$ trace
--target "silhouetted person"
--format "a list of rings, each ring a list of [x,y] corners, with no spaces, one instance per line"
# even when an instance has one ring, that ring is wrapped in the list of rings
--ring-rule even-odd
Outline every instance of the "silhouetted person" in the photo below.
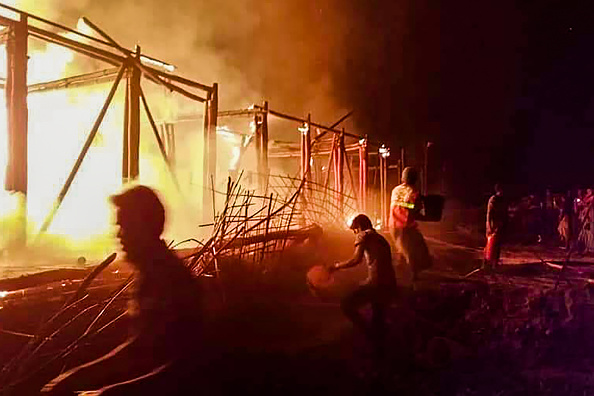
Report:
[[[383,236],[377,233],[368,217],[362,213],[354,218],[350,227],[356,235],[354,255],[350,260],[334,264],[329,271],[333,271],[353,267],[362,262],[364,257],[368,267],[368,275],[366,279],[361,285],[342,300],[341,306],[344,313],[372,342],[376,348],[376,352],[381,352],[386,329],[385,320],[387,306],[396,294],[396,280],[391,258],[391,250],[390,245]],[[365,320],[360,311],[366,304],[371,304],[372,312],[372,318],[371,323]]]
[[[396,250],[407,269],[412,275],[413,286],[417,279],[420,272],[432,266],[432,260],[428,248],[422,235],[418,229],[417,220],[422,220],[423,216],[421,213],[422,205],[421,196],[416,186],[418,178],[418,173],[415,168],[408,167],[403,170],[402,177],[402,183],[393,189],[391,195],[391,199],[389,223],[390,232],[394,240]]]
[[[163,205],[153,190],[143,186],[136,186],[110,199],[117,209],[118,236],[128,262],[133,266],[135,273],[134,288],[128,311],[132,324],[131,334],[126,341],[104,356],[70,370],[48,383],[41,391],[52,395],[74,395],[75,391],[97,389],[100,395],[143,395],[147,394],[173,395],[181,392],[187,383],[182,373],[196,361],[201,329],[200,291],[192,273],[168,248],[160,236],[164,228],[165,212]]]
[[[506,227],[508,222],[508,206],[503,194],[503,188],[497,183],[494,188],[495,192],[488,201],[486,219],[486,233],[487,243],[485,247],[484,268],[488,270],[496,267],[499,263],[502,244],[504,240]]]
[[[558,230],[561,238],[564,245],[565,249],[569,250],[572,246],[574,237],[575,215],[574,208],[574,202],[572,192],[571,190],[568,190],[563,200],[560,212],[559,219],[559,223]]]

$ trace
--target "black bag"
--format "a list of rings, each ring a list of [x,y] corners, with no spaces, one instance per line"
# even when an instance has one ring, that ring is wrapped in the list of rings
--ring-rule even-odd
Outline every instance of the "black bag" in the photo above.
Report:
[[[424,209],[424,215],[421,221],[433,222],[437,222],[441,220],[443,212],[445,201],[445,197],[441,195],[427,195],[421,197]]]

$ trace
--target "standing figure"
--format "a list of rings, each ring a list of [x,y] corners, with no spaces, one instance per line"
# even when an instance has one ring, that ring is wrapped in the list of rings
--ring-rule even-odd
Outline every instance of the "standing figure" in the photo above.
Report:
[[[416,220],[422,220],[421,208],[422,204],[421,197],[416,185],[418,178],[418,173],[415,168],[407,167],[403,170],[402,177],[402,183],[392,190],[391,199],[389,225],[391,235],[394,241],[396,250],[401,259],[401,264],[405,265],[407,270],[412,276],[413,288],[419,273],[432,266],[432,260],[428,248],[422,235],[418,228]]]
[[[484,252],[484,268],[488,270],[496,267],[499,263],[502,245],[508,220],[508,206],[503,194],[503,189],[499,184],[495,184],[495,194],[491,196],[488,202],[486,220],[486,233],[487,243]]]
[[[583,235],[584,251],[588,253],[594,252],[594,189],[588,188],[583,200],[584,202],[584,208],[582,216],[582,225],[581,235]]]
[[[571,190],[568,190],[562,202],[561,207],[559,218],[559,222],[558,229],[561,240],[563,246],[566,250],[570,250],[573,245],[574,231],[575,217],[574,206],[574,202]]]
[[[136,186],[110,199],[117,209],[116,219],[119,229],[118,236],[127,260],[135,270],[134,288],[128,310],[132,325],[130,335],[127,340],[107,354],[95,360],[71,369],[53,380],[42,389],[42,393],[50,395],[73,395],[83,390],[98,389],[94,394],[105,396],[150,394],[173,395],[179,394],[187,383],[184,379],[184,370],[196,364],[201,330],[201,295],[196,279],[188,268],[174,254],[160,237],[164,227],[165,211],[161,202],[153,190],[144,186]]]
[[[390,243],[374,229],[370,220],[365,214],[359,214],[352,222],[350,228],[356,235],[354,255],[349,261],[336,263],[329,268],[330,272],[356,266],[365,258],[368,268],[368,275],[365,281],[354,291],[348,295],[342,300],[341,307],[344,313],[356,327],[363,331],[376,348],[376,352],[381,353],[386,330],[385,316],[387,306],[396,294],[396,278],[392,263]],[[371,323],[367,322],[360,312],[361,307],[371,303],[372,313]]]

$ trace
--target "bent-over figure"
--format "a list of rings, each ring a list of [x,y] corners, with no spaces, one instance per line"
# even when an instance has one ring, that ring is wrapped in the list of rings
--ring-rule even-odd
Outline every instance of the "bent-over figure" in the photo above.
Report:
[[[376,232],[369,218],[363,214],[359,214],[352,222],[350,228],[356,235],[354,255],[349,261],[336,263],[330,267],[330,271],[335,271],[356,266],[365,258],[368,268],[368,276],[362,284],[342,300],[341,306],[344,313],[358,329],[362,330],[374,345],[378,353],[382,347],[386,331],[386,310],[389,303],[396,296],[396,279],[394,270],[392,265],[390,245],[383,236]],[[360,311],[367,304],[371,304],[372,314],[371,324],[365,320]]]

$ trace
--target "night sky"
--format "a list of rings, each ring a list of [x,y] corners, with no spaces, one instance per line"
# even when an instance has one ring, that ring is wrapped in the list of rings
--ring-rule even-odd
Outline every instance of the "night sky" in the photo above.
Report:
[[[380,101],[383,117],[365,120],[384,133],[391,133],[396,144],[403,142],[412,153],[419,151],[427,139],[436,143],[431,150],[433,184],[437,185],[441,174],[447,178],[447,193],[471,201],[482,198],[494,182],[504,182],[516,194],[540,192],[549,186],[557,190],[594,185],[594,106],[592,99],[594,91],[594,6],[589,2],[565,1],[519,1],[479,2],[473,1],[441,2],[426,0],[413,3],[408,13],[410,30],[405,37],[403,58],[397,57],[397,50],[381,55],[378,61],[387,72],[387,85],[382,85],[375,81],[379,96],[390,100],[371,100],[367,107],[371,112]],[[402,76],[389,75],[403,59]],[[375,9],[376,22],[381,23],[387,12]],[[390,36],[386,33],[386,45]]]

